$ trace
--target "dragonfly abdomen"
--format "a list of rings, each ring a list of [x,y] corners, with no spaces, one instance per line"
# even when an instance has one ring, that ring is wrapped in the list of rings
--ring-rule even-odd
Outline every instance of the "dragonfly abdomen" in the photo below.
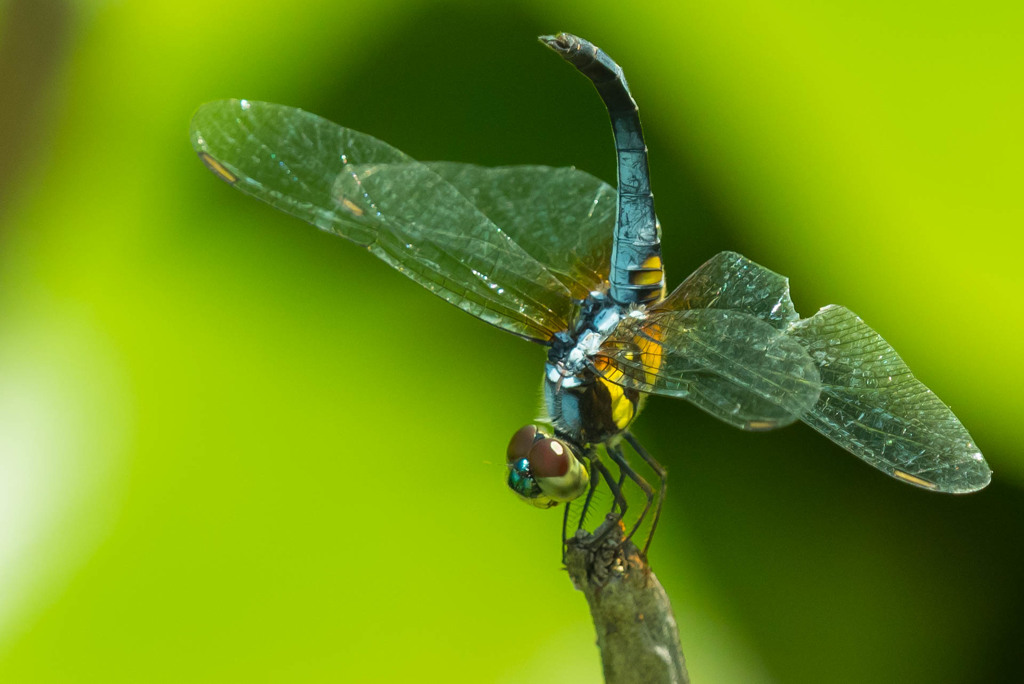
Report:
[[[653,196],[650,185],[647,151],[637,107],[621,69],[608,55],[588,41],[563,32],[557,36],[546,36],[541,39],[593,82],[609,113],[612,126],[617,157],[618,201],[610,274],[610,294],[615,301],[624,304],[649,304],[664,298],[664,276],[660,245],[660,228],[655,214]]]

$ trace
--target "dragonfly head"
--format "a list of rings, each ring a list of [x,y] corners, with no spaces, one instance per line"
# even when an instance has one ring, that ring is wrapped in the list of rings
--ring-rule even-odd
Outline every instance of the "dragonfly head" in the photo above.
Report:
[[[514,493],[527,503],[542,508],[548,508],[577,498],[585,491],[589,483],[589,474],[575,450],[567,443],[547,435],[535,426],[528,425],[515,432],[507,448],[508,484]]]

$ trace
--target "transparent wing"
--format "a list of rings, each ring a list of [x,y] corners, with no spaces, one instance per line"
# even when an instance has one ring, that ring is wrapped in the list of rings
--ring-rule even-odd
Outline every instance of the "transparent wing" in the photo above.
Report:
[[[596,368],[610,381],[648,393],[685,398],[723,421],[744,429],[755,430],[769,429],[793,422],[814,406],[819,394],[817,367],[799,342],[757,317],[744,312],[718,309],[693,309],[671,310],[657,309],[641,317],[627,316],[605,343],[595,362]]]
[[[274,104],[226,99],[201,106],[192,120],[192,144],[210,169],[237,188],[322,229],[354,241],[429,290],[476,317],[518,335],[540,341],[549,340],[554,332],[568,327],[573,295],[561,280],[502,231],[461,192],[432,169],[375,138],[339,126],[305,111]]]
[[[578,300],[604,285],[608,277],[616,209],[616,192],[612,187],[588,173],[572,168],[525,166],[490,168],[452,162],[425,162],[431,169],[454,186],[479,210],[486,215],[521,247],[555,274]]]
[[[783,331],[799,318],[791,299],[788,279],[753,262],[738,253],[726,251],[715,255],[690,275],[662,302],[656,305],[654,309],[719,309],[740,311],[754,316]]]
[[[889,475],[926,488],[953,493],[972,492],[987,485],[992,474],[971,437],[949,408],[913,375],[892,347],[853,313],[843,307],[827,306],[809,319],[800,320],[790,299],[788,280],[734,252],[719,253],[691,275],[638,326],[646,337],[665,336],[667,344],[647,342],[649,347],[666,355],[691,352],[679,339],[692,333],[663,333],[655,327],[664,310],[695,312],[707,309],[751,315],[799,345],[815,367],[820,392],[808,408],[797,416],[839,445]],[[660,360],[648,353],[640,382],[635,381],[638,365],[634,360],[622,377],[645,391],[686,397],[717,417],[742,427],[765,427],[757,417],[770,418],[778,398],[765,391],[767,386],[784,392],[788,382],[770,378],[779,372],[787,374],[786,365],[794,364],[797,391],[812,377],[805,365],[795,361],[795,351],[790,346],[783,365],[770,358],[779,354],[770,343],[763,354],[753,347],[732,352],[727,359],[707,358],[699,362],[712,370],[726,366],[727,372],[714,372],[711,379],[689,384],[689,394],[674,391],[675,384],[686,379],[686,362],[674,359]],[[768,333],[750,333],[754,327],[743,323],[738,330],[706,325],[702,338],[740,334],[754,340]],[[747,364],[746,371],[756,376],[770,370],[769,378],[752,380],[731,369],[736,363]],[[782,407],[782,416],[792,415],[802,401],[798,400]],[[686,319],[673,315],[665,324],[686,326]],[[723,415],[731,399],[739,409],[735,414]],[[743,425],[730,417],[745,416],[752,424]],[[727,350],[737,342],[722,342]],[[802,393],[805,402],[812,394]]]
[[[791,333],[807,350],[818,365],[822,386],[820,400],[802,419],[829,438],[873,466],[895,477],[926,488],[953,493],[964,493],[984,488],[991,480],[991,472],[968,432],[948,407],[914,376],[896,352],[882,337],[846,308],[832,305],[792,326]]]

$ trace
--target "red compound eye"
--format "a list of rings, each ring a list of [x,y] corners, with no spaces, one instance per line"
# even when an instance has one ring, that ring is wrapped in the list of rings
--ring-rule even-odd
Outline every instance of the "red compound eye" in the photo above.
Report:
[[[534,478],[561,477],[567,473],[574,458],[566,445],[554,438],[544,437],[534,443],[529,450],[528,459],[530,466],[530,471]]]
[[[520,460],[528,457],[531,448],[536,440],[539,431],[532,425],[526,425],[518,430],[513,436],[510,441],[507,450],[507,463],[514,463]]]

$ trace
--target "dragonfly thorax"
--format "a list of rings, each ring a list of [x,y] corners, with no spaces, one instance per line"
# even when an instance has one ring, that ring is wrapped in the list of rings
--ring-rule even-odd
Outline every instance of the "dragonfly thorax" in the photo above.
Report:
[[[574,386],[573,378],[582,375],[585,370],[593,365],[591,360],[598,352],[602,344],[615,329],[625,314],[624,308],[602,292],[592,292],[577,306],[577,314],[570,331],[556,333],[548,355],[547,374],[548,380]]]
[[[630,315],[626,308],[601,292],[593,292],[578,306],[578,314],[570,331],[558,333],[552,342],[545,370],[544,394],[549,420],[554,426],[557,435],[580,445],[604,442],[622,432],[636,414],[639,395],[636,391],[617,386],[601,377],[594,365],[594,358],[625,316]]]

